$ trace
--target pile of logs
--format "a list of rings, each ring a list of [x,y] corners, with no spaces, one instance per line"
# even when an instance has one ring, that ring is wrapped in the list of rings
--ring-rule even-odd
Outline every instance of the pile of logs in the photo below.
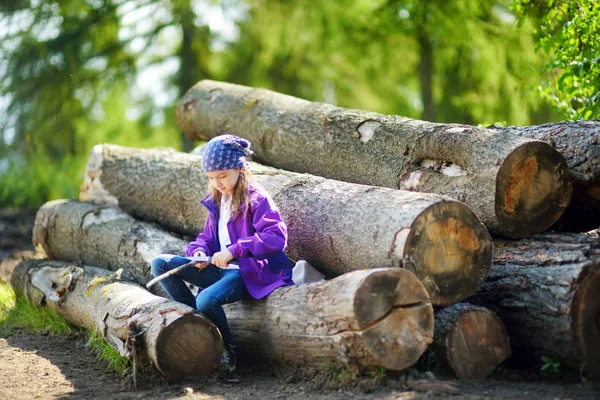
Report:
[[[598,128],[594,123],[566,123],[524,128],[476,127],[425,122],[314,103],[269,91],[204,80],[192,88],[179,103],[176,113],[178,124],[191,140],[207,140],[226,131],[251,140],[259,162],[249,165],[260,184],[272,195],[289,227],[288,254],[291,260],[305,259],[329,278],[324,281],[278,289],[262,301],[245,301],[225,307],[241,358],[297,365],[337,363],[357,373],[380,367],[399,372],[415,364],[427,350],[436,355],[440,369],[461,378],[488,376],[510,356],[537,361],[544,355],[559,357],[563,366],[596,378],[600,375],[600,362],[595,355],[600,343],[600,237],[578,233],[544,233],[551,229],[599,228],[599,213],[579,214],[583,209],[596,209],[600,198],[600,166]],[[92,148],[79,201],[53,200],[39,209],[34,228],[34,245],[49,259],[25,261],[14,270],[12,283],[30,301],[56,309],[74,324],[98,331],[124,355],[132,356],[132,337],[140,336],[144,355],[168,378],[213,372],[223,349],[220,334],[213,324],[190,308],[167,299],[157,284],[151,294],[142,288],[150,279],[150,261],[160,253],[182,254],[188,239],[202,230],[207,212],[200,203],[209,184],[201,166],[201,150],[187,154],[168,149],[136,149],[107,144]]]

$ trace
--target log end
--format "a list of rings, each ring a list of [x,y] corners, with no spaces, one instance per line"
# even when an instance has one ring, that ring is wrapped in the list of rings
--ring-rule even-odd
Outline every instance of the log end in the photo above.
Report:
[[[406,241],[402,266],[414,273],[423,283],[429,294],[432,303],[436,305],[447,305],[455,303],[474,294],[485,279],[491,265],[493,247],[490,235],[484,225],[466,205],[452,201],[442,201],[430,206],[417,217],[413,223]]]
[[[494,313],[488,310],[471,310],[461,314],[448,332],[446,338],[444,359],[448,361],[448,366],[459,379],[480,378],[488,376],[503,362],[511,355],[511,349],[509,339],[502,322]]]
[[[589,272],[576,291],[574,298],[573,317],[575,334],[583,364],[581,368],[582,375],[589,379],[600,380],[600,344],[600,262],[598,261],[589,266]]]
[[[424,286],[414,274],[406,270],[393,268],[375,269],[361,284],[356,293],[354,304],[354,310],[358,325],[362,331],[362,336],[369,351],[379,365],[391,370],[400,371],[413,365],[426,350],[433,339],[434,325],[434,318],[433,309]]]
[[[572,180],[570,172],[564,158],[546,142],[534,141],[525,143],[513,151],[504,161],[498,172],[496,182],[495,211],[501,233],[513,238],[523,238],[545,231],[558,220],[570,203],[572,195]]]
[[[223,345],[221,336],[215,325],[206,318],[198,314],[188,314],[174,321],[168,326],[162,330],[157,339],[156,344],[157,353],[156,358],[157,368],[168,378],[174,380],[192,376],[200,376],[215,372],[223,352]]]

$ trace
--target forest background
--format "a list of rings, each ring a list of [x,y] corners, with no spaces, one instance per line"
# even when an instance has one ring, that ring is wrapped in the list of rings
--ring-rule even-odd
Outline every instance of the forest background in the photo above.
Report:
[[[36,207],[55,198],[77,198],[89,152],[98,142],[138,147],[167,146],[186,151],[194,146],[176,128],[173,109],[182,95],[199,80],[212,79],[268,89],[314,101],[432,121],[483,125],[532,125],[561,120],[600,119],[600,2],[593,0],[229,0],[0,0],[0,207]]]

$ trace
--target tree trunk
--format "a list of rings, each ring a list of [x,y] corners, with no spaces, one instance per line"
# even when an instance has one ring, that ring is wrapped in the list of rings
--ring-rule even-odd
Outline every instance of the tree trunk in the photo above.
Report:
[[[580,232],[600,228],[600,121],[577,121],[546,124],[538,126],[518,127],[493,127],[495,129],[523,137],[547,141],[559,152],[563,155],[573,176],[573,200],[559,221],[555,224],[554,228],[562,231]]]
[[[380,367],[400,371],[414,364],[432,341],[433,329],[433,310],[426,291],[415,275],[405,270],[396,268],[387,268],[351,272],[330,280],[309,284],[280,288],[263,301],[247,301],[226,305],[226,314],[241,356],[282,364],[313,365],[334,362],[357,372]]]
[[[491,231],[506,236],[520,238],[544,231],[559,218],[569,203],[572,191],[570,174],[562,156],[547,143],[471,126],[425,122],[398,116],[387,116],[365,111],[344,109],[325,104],[311,102],[265,90],[205,80],[194,86],[181,100],[176,111],[178,126],[193,140],[206,140],[227,131],[250,139],[259,161],[272,166],[298,172],[305,172],[344,181],[446,195],[464,202],[477,214]]]
[[[11,282],[14,288],[32,303],[53,309],[74,325],[98,332],[124,356],[131,357],[131,349],[127,345],[130,335],[130,328],[134,328],[140,335],[145,354],[162,374],[172,379],[208,374],[216,369],[223,351],[221,335],[212,322],[188,306],[153,295],[134,283],[118,281],[117,277],[107,270],[86,266],[82,267],[71,263],[45,260],[28,260],[19,264],[13,272]]]
[[[295,174],[252,163],[251,169],[259,181],[274,198],[288,226],[289,238],[288,255],[293,259],[305,259],[318,269],[332,276],[360,269],[387,266],[403,267],[415,273],[424,283],[434,304],[441,305],[452,304],[475,293],[485,279],[491,260],[491,240],[485,227],[464,204],[432,194],[425,194],[346,183],[304,174]],[[158,150],[142,150],[110,145],[95,146],[88,163],[82,199],[100,202],[107,200],[139,218],[155,221],[169,228],[188,233],[197,233],[203,229],[206,211],[199,202],[209,182],[201,169],[201,156]]]
[[[600,237],[580,234],[544,234],[522,241],[495,241],[494,262],[487,280],[479,292],[469,301],[484,305],[495,311],[505,324],[512,344],[514,357],[523,362],[540,362],[540,357],[558,355],[563,366],[582,370],[590,377],[600,378],[600,340]]]
[[[485,377],[492,373],[496,368],[510,356],[511,352],[510,342],[502,321],[492,312],[484,308],[465,303],[460,303],[443,309],[435,314],[435,328],[433,349],[437,355],[443,369],[455,375],[460,379],[477,378]]]
[[[150,265],[153,258],[162,253],[184,254],[186,242],[171,235],[151,224],[138,221],[116,208],[99,206],[75,201],[55,200],[47,203],[38,210],[33,232],[33,241],[38,250],[42,250],[51,259],[70,261],[79,261],[87,264],[114,270],[123,268],[124,278],[145,285],[151,278]],[[152,289],[157,294],[167,297],[160,285],[155,285]]]

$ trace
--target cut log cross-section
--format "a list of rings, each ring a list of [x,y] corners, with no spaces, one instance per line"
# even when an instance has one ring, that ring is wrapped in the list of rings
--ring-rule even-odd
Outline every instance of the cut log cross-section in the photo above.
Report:
[[[553,228],[566,231],[581,232],[599,228],[600,224],[600,121],[573,121],[522,127],[492,127],[497,130],[522,137],[546,141],[550,144],[564,157],[573,177],[573,200],[563,215]]]
[[[288,256],[293,259],[305,259],[318,269],[332,276],[367,268],[391,266],[405,268],[416,274],[423,282],[435,305],[452,304],[473,294],[486,277],[491,260],[491,239],[484,225],[464,204],[433,194],[417,193],[341,182],[305,174],[296,174],[252,163],[251,168],[258,181],[272,195],[288,226],[289,238]],[[107,200],[139,218],[157,222],[169,229],[195,235],[203,229],[206,211],[199,201],[206,191],[208,181],[201,169],[201,156],[156,149],[145,150],[109,145],[98,145],[92,151],[86,172],[85,190],[81,194],[82,199],[100,202]]]
[[[414,364],[427,348],[433,339],[434,321],[433,310],[426,291],[415,275],[405,270],[396,268],[387,268],[352,272],[327,281],[278,289],[262,301],[245,301],[225,306],[226,313],[240,353],[247,357],[280,364],[307,365],[327,364],[333,362],[344,366],[355,372],[370,370],[379,367],[399,371],[409,367]]]
[[[437,355],[441,366],[445,371],[453,374],[462,379],[486,377],[510,356],[511,352],[510,342],[502,321],[491,311],[485,308],[465,303],[459,303],[435,313],[435,329],[433,349]]]
[[[600,379],[600,271],[600,237],[581,234],[553,234],[549,233],[518,241],[495,241],[494,262],[489,276],[480,291],[468,301],[486,306],[495,311],[505,324],[512,346],[515,360],[527,363],[539,363],[542,356],[558,356],[563,367],[580,371],[589,378]]]
[[[123,355],[130,357],[131,350],[126,344],[130,334],[130,327],[135,326],[140,335],[145,354],[160,372],[171,379],[207,374],[215,371],[223,351],[222,338],[216,326],[209,320],[188,306],[153,295],[137,284],[118,281],[113,273],[105,269],[87,266],[83,267],[66,262],[42,260],[27,260],[19,264],[13,272],[11,282],[14,288],[32,303],[53,309],[74,325],[99,332],[105,339]]]
[[[141,285],[145,285],[152,278],[150,268],[152,259],[162,253],[183,254],[187,242],[173,236],[151,224],[139,221],[115,207],[105,207],[74,201],[56,200],[47,203],[38,210],[33,231],[33,241],[38,250],[42,250],[49,258],[66,261],[79,261],[85,264],[115,270],[123,268],[124,277]],[[152,288],[155,294],[166,296],[159,284]]]
[[[257,89],[226,83],[204,80],[195,85],[181,100],[176,111],[178,126],[191,140],[206,140],[228,131],[251,140],[258,160],[266,165],[350,182],[446,195],[465,202],[493,233],[519,238],[545,231],[560,217],[570,202],[572,191],[570,173],[562,156],[547,143],[473,126],[441,124],[336,107],[327,104],[315,103],[263,89]]]

